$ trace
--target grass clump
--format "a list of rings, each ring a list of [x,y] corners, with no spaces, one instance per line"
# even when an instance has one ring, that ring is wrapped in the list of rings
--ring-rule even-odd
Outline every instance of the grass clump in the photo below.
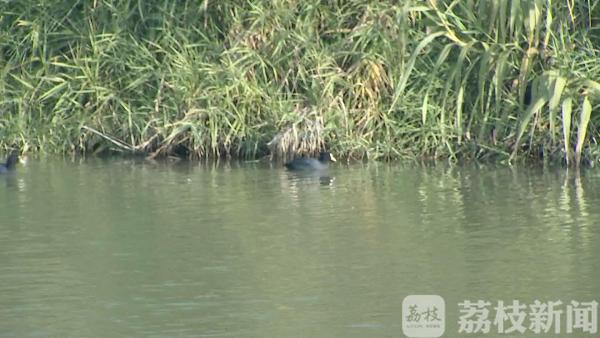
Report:
[[[0,2],[0,144],[5,148],[13,144],[43,152],[100,152],[111,150],[146,153],[152,156],[175,154],[193,157],[227,156],[249,158],[269,153],[282,158],[298,153],[314,153],[325,147],[347,157],[379,159],[415,158],[490,159],[509,161],[532,158],[573,163],[598,160],[598,117],[591,112],[598,109],[599,83],[600,5],[596,2],[523,0],[487,1],[403,1],[343,0],[165,1],[128,1],[102,0],[91,2],[47,0],[40,3],[25,0]]]

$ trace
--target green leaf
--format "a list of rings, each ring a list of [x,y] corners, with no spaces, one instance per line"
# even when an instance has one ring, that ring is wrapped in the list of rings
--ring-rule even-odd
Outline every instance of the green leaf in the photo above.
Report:
[[[571,126],[572,106],[572,98],[568,97],[563,101],[562,106],[562,120],[564,143],[565,157],[567,164],[569,164],[570,158],[570,130]]]
[[[584,142],[586,137],[587,129],[590,120],[592,109],[592,107],[588,97],[585,97],[583,103],[581,111],[579,123],[578,127],[576,151],[576,165],[579,165],[581,158],[581,154],[583,147]]]
[[[534,113],[540,110],[546,102],[546,99],[543,97],[539,97],[534,104],[530,105],[523,116],[518,129],[517,138],[514,147],[513,152],[511,155],[510,160],[512,160],[516,155],[519,148],[521,139]]]
[[[49,90],[41,95],[40,97],[40,101],[43,101],[51,97],[58,92],[64,88],[68,83],[67,82],[63,82],[53,87]]]
[[[555,130],[555,114],[561,99],[562,94],[567,83],[567,79],[563,77],[556,77],[554,84],[554,89],[549,100],[549,116],[550,132],[550,136],[554,142]]]
[[[444,30],[436,33],[431,34],[425,38],[418,44],[413,53],[402,75],[397,89],[394,94],[393,100],[388,111],[388,114],[391,114],[396,105],[397,101],[402,94],[405,88],[417,58],[420,54],[423,49],[436,38],[445,34]]]

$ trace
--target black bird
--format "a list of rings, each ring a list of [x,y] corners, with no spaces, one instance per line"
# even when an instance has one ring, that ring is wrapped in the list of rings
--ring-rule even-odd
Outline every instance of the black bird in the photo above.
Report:
[[[6,161],[6,163],[0,163],[0,174],[9,172],[10,171],[14,170],[18,161],[18,155],[19,155],[17,150],[14,150],[8,157]]]
[[[328,152],[321,152],[318,159],[312,158],[308,158],[304,157],[302,158],[298,158],[285,164],[286,167],[290,170],[298,171],[323,170],[327,169],[329,162],[335,162],[336,160],[332,154]]]

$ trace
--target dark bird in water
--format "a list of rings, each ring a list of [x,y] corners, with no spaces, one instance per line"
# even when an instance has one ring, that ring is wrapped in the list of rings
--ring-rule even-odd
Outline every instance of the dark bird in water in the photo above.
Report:
[[[328,168],[329,162],[337,162],[333,155],[328,152],[321,152],[318,159],[312,158],[305,158],[307,157],[298,158],[285,164],[285,165],[289,170],[300,171],[320,170],[324,170]]]
[[[17,150],[14,150],[8,157],[6,160],[6,163],[0,163],[0,174],[9,172],[10,171],[14,170],[18,161],[18,158],[19,154]]]

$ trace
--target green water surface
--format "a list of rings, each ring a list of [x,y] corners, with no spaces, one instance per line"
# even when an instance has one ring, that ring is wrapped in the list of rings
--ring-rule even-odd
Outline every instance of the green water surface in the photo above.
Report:
[[[488,334],[459,334],[459,305],[463,300],[477,300],[531,303],[535,301],[600,301],[600,171],[592,169],[580,173],[559,169],[474,166],[459,167],[380,164],[337,166],[324,175],[295,175],[275,165],[256,163],[151,162],[134,159],[94,159],[82,161],[32,160],[12,174],[0,176],[0,337],[403,337],[402,301],[407,295],[440,295],[445,301],[445,337],[594,337],[579,330],[567,335],[563,316],[561,334],[500,334],[494,325]]]

